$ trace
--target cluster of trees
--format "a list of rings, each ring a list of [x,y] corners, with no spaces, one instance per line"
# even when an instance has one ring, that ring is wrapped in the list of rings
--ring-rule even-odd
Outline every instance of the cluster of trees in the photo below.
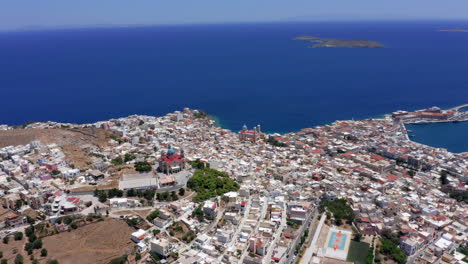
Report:
[[[151,164],[145,161],[141,162],[136,162],[134,165],[136,171],[141,172],[148,172],[152,170],[152,168]]]
[[[373,256],[374,251],[374,247],[370,247],[368,250],[368,256],[367,254],[366,264],[373,264],[374,262],[374,254]]]
[[[124,161],[127,162],[128,162],[135,159],[136,158],[135,155],[134,155],[130,153],[126,153],[124,156]]]
[[[295,229],[298,229],[300,226],[301,225],[295,222],[291,221],[288,220],[287,223],[287,225]]]
[[[28,255],[32,255],[34,249],[41,249],[43,245],[43,244],[42,240],[37,237],[36,234],[35,226],[31,225],[25,229],[25,233],[28,238],[28,243],[26,243],[24,247],[25,251],[27,251]]]
[[[175,201],[179,199],[179,198],[175,191],[172,191],[169,195],[169,192],[159,193],[156,194],[158,200],[161,201]]]
[[[160,211],[156,209],[147,216],[147,220],[151,222],[156,218],[159,216],[160,212]]]
[[[98,197],[100,202],[103,203],[109,198],[119,197],[123,197],[125,192],[116,188],[114,188],[107,191],[105,190],[101,190],[95,189],[94,192],[94,196]],[[127,197],[135,197],[144,198],[147,200],[152,201],[156,193],[156,191],[150,189],[142,191],[142,190],[129,189],[126,193]],[[175,193],[174,194],[177,196]],[[176,200],[179,198],[175,199]]]
[[[98,219],[98,221],[103,221],[104,219],[101,214],[93,213],[89,213],[86,217],[86,221],[90,222],[94,220],[94,219]]]
[[[398,247],[399,243],[399,238],[398,234],[394,233],[390,230],[386,229],[382,231],[381,245],[380,252],[381,253],[389,256],[398,263],[402,264],[406,263],[407,255]]]
[[[296,249],[296,254],[299,253],[299,252],[301,249],[306,240],[309,233],[309,229],[306,229],[301,237],[299,242],[296,246],[295,251]]]
[[[142,220],[141,218],[137,217],[133,218],[131,218],[127,219],[126,223],[131,227],[134,227],[138,225]]]
[[[274,146],[279,147],[285,147],[288,145],[284,143],[277,140],[272,137],[270,137],[266,140],[266,144],[267,143]]]
[[[306,229],[304,232],[303,237],[302,235],[300,243],[302,246],[302,243],[303,245],[309,233],[309,229]]]
[[[198,159],[194,161],[190,161],[190,164],[193,168],[198,169],[204,169],[206,167],[204,162],[200,161],[200,159]]]
[[[108,198],[118,197],[122,197],[124,194],[124,192],[123,191],[116,188],[115,188],[108,190]]]
[[[460,202],[461,201],[465,201],[463,202],[468,203],[468,191],[464,190],[453,190],[449,191],[449,196],[454,199],[455,199]]]
[[[14,234],[14,240],[18,240],[16,241],[21,240],[23,239],[23,233],[22,232],[18,232]]]
[[[385,254],[389,256],[395,261],[400,264],[402,264],[406,263],[407,256],[406,255],[400,248],[389,240],[385,239],[386,238],[381,238],[381,248],[380,250],[382,254]]]
[[[450,180],[449,182],[448,177],[449,173],[447,171],[443,170],[440,174],[440,181],[442,185],[446,185],[450,183]]]
[[[206,118],[210,116],[205,112],[200,110],[196,110],[198,111],[194,113],[194,117],[197,118]]]
[[[323,199],[325,200],[321,200],[320,204],[319,209],[320,212],[324,212],[326,207],[331,213],[332,213],[335,219],[335,224],[340,225],[341,225],[343,219],[347,221],[350,225],[354,219],[355,215],[352,209],[348,203],[346,199],[338,199],[331,201],[327,200]]]
[[[204,220],[205,215],[202,209],[202,206],[201,205],[196,208],[195,209],[192,213],[192,217],[194,218],[197,217],[200,222]]]
[[[454,188],[453,186],[447,185],[443,185],[441,189],[442,191],[446,193],[452,198],[460,202],[464,201],[462,202],[468,203],[468,191]]]
[[[362,234],[360,233],[355,233],[354,237],[353,238],[354,241],[359,242],[360,242],[362,238]]]
[[[188,243],[195,239],[196,237],[196,233],[194,231],[190,230],[182,237],[182,240]]]
[[[198,193],[193,199],[193,201],[198,202],[203,201],[216,196],[232,191],[237,191],[240,187],[238,183],[231,179],[227,173],[221,172],[214,169],[206,168],[202,169],[197,169],[194,174],[192,178],[188,181],[187,186]]]
[[[127,197],[135,197],[144,198],[149,201],[153,200],[156,193],[156,191],[151,189],[148,189],[143,191],[141,190],[130,189],[128,190],[127,191]]]
[[[125,254],[120,257],[115,258],[110,261],[109,264],[122,264],[127,263],[128,256]]]
[[[112,164],[117,166],[118,165],[122,165],[124,162],[122,158],[123,157],[118,156],[120,157],[116,157],[116,158],[111,160],[111,162]]]
[[[99,202],[103,203],[107,201],[108,197],[107,192],[105,190],[101,190],[95,189],[94,192],[94,196],[98,197]]]
[[[24,263],[24,259],[22,255],[21,254],[17,254],[14,260],[14,264],[22,264]],[[6,258],[5,261],[6,263]],[[2,261],[3,263],[3,260]]]

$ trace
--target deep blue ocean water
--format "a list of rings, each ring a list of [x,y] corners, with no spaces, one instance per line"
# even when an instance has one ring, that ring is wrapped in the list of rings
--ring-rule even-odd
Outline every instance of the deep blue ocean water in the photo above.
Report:
[[[455,27],[468,28],[468,22],[405,22],[317,23],[282,23],[162,26],[129,28],[85,29],[12,32],[0,33],[0,84],[1,94],[0,123],[19,124],[30,121],[90,122],[135,114],[160,115],[187,107],[202,109],[219,118],[223,127],[238,130],[245,123],[249,126],[261,124],[265,131],[286,132],[345,119],[374,117],[397,110],[414,110],[432,106],[449,107],[468,102],[468,32],[439,32],[435,30]],[[378,41],[385,45],[384,49],[322,48],[309,48],[306,42],[291,40],[298,35],[310,35],[324,38],[365,39]]]

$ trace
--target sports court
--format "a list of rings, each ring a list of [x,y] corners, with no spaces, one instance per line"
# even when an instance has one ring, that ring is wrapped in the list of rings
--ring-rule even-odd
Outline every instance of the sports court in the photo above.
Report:
[[[325,247],[325,256],[332,258],[343,260],[346,260],[349,248],[351,236],[352,236],[352,232],[348,230],[341,229],[335,228],[330,228],[324,247]]]

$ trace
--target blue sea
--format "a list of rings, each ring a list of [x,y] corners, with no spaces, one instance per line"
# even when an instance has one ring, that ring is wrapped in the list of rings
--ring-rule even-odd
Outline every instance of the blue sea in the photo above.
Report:
[[[187,107],[202,109],[217,117],[223,127],[238,131],[244,123],[250,126],[261,124],[264,130],[270,132],[287,132],[329,123],[335,120],[370,118],[397,110],[413,110],[433,106],[448,107],[468,103],[468,32],[439,32],[438,29],[455,28],[468,28],[468,21],[462,22],[434,22],[274,23],[252,24],[188,25],[121,28],[108,28],[7,32],[0,33],[0,84],[1,94],[0,123],[19,124],[30,121],[90,122],[135,114],[161,115]],[[310,35],[325,38],[375,40],[386,46],[382,49],[326,48],[309,48],[307,43],[292,39],[300,35]]]

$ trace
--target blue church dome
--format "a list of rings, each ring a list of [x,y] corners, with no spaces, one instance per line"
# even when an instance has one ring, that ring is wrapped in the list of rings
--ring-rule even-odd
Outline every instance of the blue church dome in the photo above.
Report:
[[[170,154],[175,153],[174,149],[170,149],[169,148],[168,153],[172,153]]]

